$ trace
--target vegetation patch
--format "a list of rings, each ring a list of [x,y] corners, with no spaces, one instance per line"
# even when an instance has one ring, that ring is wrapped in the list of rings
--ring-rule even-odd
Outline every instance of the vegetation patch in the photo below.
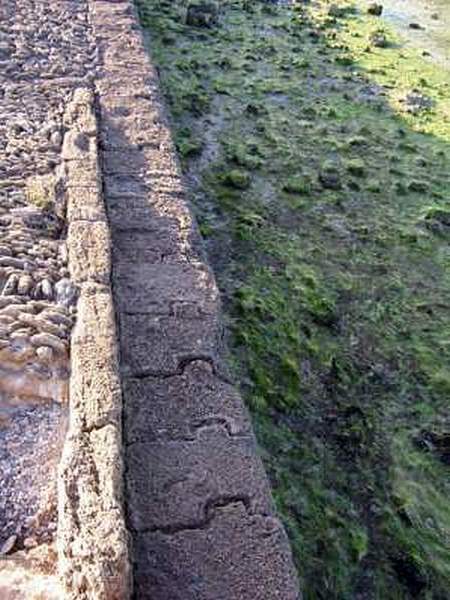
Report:
[[[275,497],[290,536],[305,599],[446,599],[450,588],[450,483],[448,459],[450,359],[448,299],[450,295],[448,239],[450,204],[450,74],[409,48],[376,16],[348,2],[313,1],[288,7],[260,1],[227,0],[209,25],[187,24],[185,2],[170,0],[137,0],[171,114],[181,160],[191,186],[192,199],[223,296],[231,337],[231,360],[250,410]]]
[[[27,180],[26,185],[26,197],[29,204],[33,205],[42,210],[47,211],[54,209],[55,205],[56,192],[55,189],[55,178],[51,175],[47,175],[45,176],[36,176]]]

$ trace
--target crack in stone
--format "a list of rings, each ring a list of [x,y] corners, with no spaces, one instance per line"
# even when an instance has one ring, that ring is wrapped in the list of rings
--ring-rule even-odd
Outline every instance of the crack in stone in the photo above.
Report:
[[[272,515],[262,512],[256,512],[252,511],[250,496],[244,495],[224,495],[206,501],[204,509],[204,518],[190,524],[186,523],[175,523],[165,526],[156,526],[139,529],[134,529],[135,533],[141,535],[151,533],[162,533],[163,535],[172,536],[188,531],[199,531],[206,530],[219,512],[234,506],[239,505],[243,507],[246,513],[250,516],[260,516],[264,518],[270,518]]]
[[[233,431],[233,421],[226,417],[214,417],[216,416],[206,418],[197,424],[193,425],[196,432],[196,438],[197,440],[199,435],[203,430],[214,429],[221,429],[225,430],[230,438],[247,438],[251,439],[252,436],[249,435],[248,431],[243,430],[237,431]]]
[[[190,355],[179,360],[178,367],[174,370],[168,372],[147,370],[126,376],[124,378],[140,380],[149,379],[161,379],[163,380],[184,375],[186,370],[191,364],[196,362],[205,363],[210,366],[212,374],[220,381],[229,385],[233,385],[234,381],[223,372],[218,365],[220,362],[207,355],[200,354],[198,355]]]
[[[190,429],[193,430],[192,435],[186,435],[172,436],[164,434],[155,436],[155,440],[150,442],[140,439],[129,442],[124,441],[127,448],[137,445],[146,444],[157,444],[165,441],[166,443],[179,442],[194,443],[199,441],[201,433],[208,430],[225,433],[228,438],[235,439],[239,439],[253,441],[253,437],[248,430],[233,431],[233,426],[231,420],[226,417],[210,417],[197,424],[193,424]]]

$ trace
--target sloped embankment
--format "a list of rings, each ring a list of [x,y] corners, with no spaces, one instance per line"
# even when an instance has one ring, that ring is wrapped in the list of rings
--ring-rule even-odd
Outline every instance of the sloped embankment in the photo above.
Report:
[[[448,431],[449,356],[448,335],[449,140],[449,74],[415,48],[406,47],[384,21],[342,1],[297,2],[293,9],[267,2],[225,1],[215,19],[186,16],[185,3],[141,0],[138,4],[154,62],[158,65],[194,207],[221,290],[232,333],[233,361],[249,406],[275,495],[293,544],[302,586],[307,598],[447,598],[449,585]]]

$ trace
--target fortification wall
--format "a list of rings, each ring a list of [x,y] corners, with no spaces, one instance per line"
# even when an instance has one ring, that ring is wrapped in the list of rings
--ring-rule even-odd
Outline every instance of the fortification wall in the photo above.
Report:
[[[10,186],[0,183],[11,195],[26,190],[20,198],[26,213],[37,185],[40,190],[39,219],[56,219],[59,227],[54,247],[63,254],[57,275],[48,275],[49,286],[36,277],[38,294],[53,293],[41,310],[63,315],[46,319],[59,329],[33,331],[28,347],[36,348],[31,365],[47,358],[55,392],[41,395],[47,406],[64,406],[65,416],[63,433],[55,451],[58,475],[53,468],[48,480],[57,482],[57,497],[50,511],[58,529],[46,527],[46,559],[26,565],[27,558],[42,551],[41,539],[31,551],[19,536],[3,548],[0,576],[6,594],[21,593],[31,598],[26,581],[33,569],[47,582],[47,597],[86,599],[220,599],[297,599],[299,594],[287,537],[276,514],[246,409],[226,373],[219,292],[204,257],[201,241],[190,210],[159,91],[158,78],[145,49],[132,2],[125,0],[66,2],[19,3],[10,1],[0,8],[8,19],[3,26],[12,55],[5,57],[9,66],[21,52],[17,34],[22,18],[30,55],[22,65],[27,78],[16,85],[12,69],[0,107],[16,113],[18,106],[12,91],[22,84],[29,97],[37,97],[45,122],[52,109],[50,89],[59,100],[55,129],[49,130],[52,161],[32,188],[19,175]],[[11,270],[0,297],[0,307],[21,306],[40,323],[44,320],[32,292],[18,302],[9,277],[20,285],[22,274]],[[37,9],[43,24],[51,18],[53,27],[47,38],[35,40],[30,19]],[[18,392],[7,389],[8,399],[24,389],[38,390],[25,358]],[[63,48],[64,59],[54,60],[53,47]],[[11,249],[11,257],[21,261],[21,253]],[[43,254],[45,268],[54,263]],[[36,82],[36,72],[42,80],[42,91]],[[2,432],[9,432],[7,418]],[[24,149],[31,136],[24,136]],[[39,122],[36,135],[44,129]]]

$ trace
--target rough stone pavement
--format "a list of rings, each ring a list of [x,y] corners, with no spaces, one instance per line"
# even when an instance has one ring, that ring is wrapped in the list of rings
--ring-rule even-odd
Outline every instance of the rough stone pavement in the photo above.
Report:
[[[108,508],[120,518],[119,498],[104,474],[120,477],[120,458],[116,457],[119,422],[116,383],[102,392],[102,354],[112,341],[104,330],[114,331],[108,292],[110,268],[117,325],[122,401],[126,523],[129,533],[135,599],[140,600],[298,600],[299,593],[287,537],[276,514],[246,410],[226,375],[219,296],[215,281],[206,263],[196,226],[192,219],[159,93],[157,74],[149,61],[131,0],[3,0],[0,9],[0,59],[10,82],[34,94],[44,116],[27,138],[39,140],[28,158],[26,141],[1,167],[9,171],[0,175],[20,189],[20,178],[24,175],[57,173],[60,162],[76,180],[65,199],[74,258],[68,260],[71,279],[80,289],[79,317],[72,342],[72,369],[82,368],[82,374],[72,373],[70,392],[71,426],[62,471],[65,476],[60,507],[67,518],[62,521],[62,558],[66,573],[71,572],[70,562],[77,562],[78,576],[71,575],[69,598],[126,598],[124,587],[96,586],[93,562],[101,560],[114,571],[114,562],[107,562],[112,537],[102,536]],[[88,130],[68,131],[63,115],[74,93],[79,87],[95,91],[97,125],[90,127],[92,107],[89,94],[77,97],[74,110],[84,114]],[[100,273],[89,262],[96,249],[109,242],[98,198],[101,185],[112,242],[112,257],[102,253]],[[38,153],[43,121],[48,121],[53,99],[62,96],[53,130],[47,134],[55,150]],[[105,396],[117,398],[113,408],[103,411]],[[31,94],[24,97],[29,112],[35,109]],[[8,110],[17,110],[18,102],[12,94]],[[113,370],[116,358],[103,363]],[[84,261],[89,263],[86,270],[76,267]],[[86,414],[79,409],[89,404]],[[111,572],[111,580],[121,575]],[[99,358],[95,357],[97,338]]]
[[[69,365],[68,354],[71,331],[75,314],[75,292],[69,276],[66,243],[65,207],[59,185],[63,179],[61,155],[64,128],[63,117],[65,106],[76,86],[89,78],[96,61],[95,45],[89,33],[87,3],[79,2],[1,0],[0,5],[0,554],[4,548],[18,549],[51,539],[56,526],[55,473],[60,451],[68,396]],[[45,527],[35,525],[43,510],[46,514]]]

